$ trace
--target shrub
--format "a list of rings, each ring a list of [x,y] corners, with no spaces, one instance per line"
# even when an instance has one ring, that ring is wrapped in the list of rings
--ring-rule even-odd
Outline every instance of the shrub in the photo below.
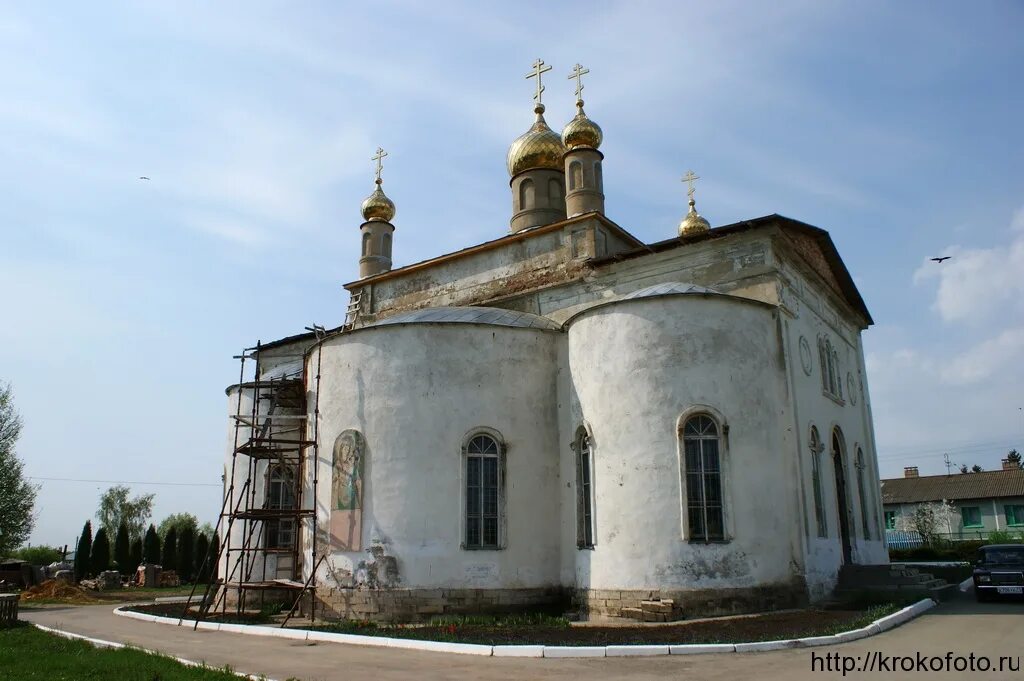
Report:
[[[74,566],[74,571],[76,580],[80,580],[88,576],[90,569],[90,563],[92,548],[92,534],[91,521],[87,520],[84,526],[77,545]]]
[[[111,559],[110,546],[107,536],[106,529],[101,527],[94,538],[90,559],[90,570],[95,577],[109,568]]]

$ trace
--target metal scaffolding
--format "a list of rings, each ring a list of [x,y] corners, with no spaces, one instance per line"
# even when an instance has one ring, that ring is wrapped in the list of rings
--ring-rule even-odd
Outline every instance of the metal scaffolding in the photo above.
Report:
[[[327,554],[321,555],[317,547],[316,508],[318,485],[319,395],[322,327],[314,326],[309,329],[317,335],[315,376],[305,369],[307,356],[302,354],[302,368],[289,372],[267,372],[260,354],[265,351],[261,343],[241,353],[235,413],[231,415],[234,431],[231,463],[215,534],[222,538],[215,553],[209,552],[203,562],[215,561],[219,578],[207,584],[198,608],[195,628],[203,618],[228,615],[230,595],[235,597],[231,608],[238,615],[257,602],[262,610],[267,592],[288,592],[295,597],[281,626],[285,625],[301,604],[303,595],[310,594],[309,615],[315,620],[316,571]],[[272,468],[283,471],[275,495],[270,492]],[[198,588],[194,586],[184,610],[188,613]],[[274,574],[267,574],[270,555],[274,555]],[[253,366],[252,380],[246,381],[247,361]],[[313,410],[308,409],[306,396],[311,392],[314,396]],[[278,572],[282,559],[289,574],[283,577]],[[307,474],[311,477],[308,495],[304,494]],[[307,564],[310,568],[306,581],[301,578]],[[244,478],[239,487],[235,484],[244,469]],[[250,406],[242,398],[251,393]],[[236,527],[240,526],[240,540],[236,536]]]

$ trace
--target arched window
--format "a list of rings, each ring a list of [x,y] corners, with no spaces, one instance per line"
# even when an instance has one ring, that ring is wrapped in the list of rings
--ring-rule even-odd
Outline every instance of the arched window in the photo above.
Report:
[[[561,204],[564,204],[563,192],[564,190],[564,183],[562,180],[554,179],[550,179],[548,183],[548,193],[549,207],[557,207]]]
[[[520,183],[519,192],[519,210],[525,210],[535,208],[535,187],[532,179],[525,179]]]
[[[863,531],[863,536],[865,540],[871,540],[871,524],[869,521],[869,513],[868,509],[869,501],[866,495],[866,464],[862,448],[858,447],[856,451],[855,465],[857,469],[857,481]]]
[[[594,187],[598,192],[603,192],[603,187],[602,166],[600,161],[595,162],[594,169]]]
[[[265,507],[269,510],[288,510],[295,509],[297,497],[296,476],[294,467],[280,464],[271,467],[268,472],[267,481],[266,502]],[[295,542],[295,518],[274,518],[266,521],[264,528],[267,549],[293,549]]]
[[[811,425],[809,449],[811,453],[812,469],[812,480],[817,532],[817,537],[827,537],[827,518],[823,504],[820,461],[820,455],[824,451],[817,428]]]
[[[501,510],[503,502],[502,457],[502,448],[497,439],[487,433],[477,433],[470,438],[465,447],[465,549],[498,549],[501,543]]]
[[[847,486],[846,455],[844,435],[838,426],[832,429],[832,448],[833,470],[835,478],[839,533],[841,546],[845,563],[850,563],[852,559],[852,539],[849,497]]]
[[[841,373],[839,366],[839,359],[837,350],[833,348],[831,355],[832,369],[832,374],[834,378],[833,390],[833,394],[840,399],[843,398]]]
[[[591,456],[592,449],[590,437],[584,428],[580,428],[576,439],[577,489],[577,545],[581,548],[590,548],[594,546],[592,465]]]
[[[365,256],[370,255],[371,236],[370,232],[364,232],[362,239],[362,255]]]
[[[718,424],[707,414],[698,414],[688,418],[683,427],[683,437],[689,537],[690,541],[709,542],[725,540],[720,457],[720,444]]]
[[[387,257],[391,257],[392,241],[392,235],[389,233],[385,233],[382,238],[382,255]]]
[[[570,165],[569,187],[570,191],[582,188],[583,183],[582,174],[582,164],[578,161],[573,161]]]

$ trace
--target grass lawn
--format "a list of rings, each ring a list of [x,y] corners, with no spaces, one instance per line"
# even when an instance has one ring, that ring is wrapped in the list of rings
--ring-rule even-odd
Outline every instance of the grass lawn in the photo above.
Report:
[[[226,671],[186,666],[172,659],[135,650],[97,648],[83,641],[68,639],[45,632],[23,623],[0,630],[0,677],[6,681],[38,680],[43,681],[229,681],[238,681],[239,677]]]

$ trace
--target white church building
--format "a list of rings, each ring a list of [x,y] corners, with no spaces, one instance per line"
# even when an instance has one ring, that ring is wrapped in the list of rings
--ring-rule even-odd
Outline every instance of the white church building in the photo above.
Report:
[[[827,231],[776,214],[712,228],[696,211],[691,182],[689,212],[669,239],[645,244],[605,215],[600,128],[584,112],[577,80],[577,112],[560,135],[548,127],[538,95],[533,127],[513,142],[507,158],[513,208],[508,234],[411,265],[392,268],[395,206],[381,188],[379,152],[377,186],[362,208],[360,279],[345,285],[352,299],[344,326],[288,337],[247,351],[246,360],[257,360],[257,374],[227,389],[230,419],[220,575],[243,592],[282,589],[313,595],[318,616],[410,620],[438,613],[494,611],[568,605],[590,615],[618,615],[645,599],[672,599],[675,616],[696,616],[797,606],[829,595],[842,565],[887,563],[875,443],[861,334],[873,321]]]

